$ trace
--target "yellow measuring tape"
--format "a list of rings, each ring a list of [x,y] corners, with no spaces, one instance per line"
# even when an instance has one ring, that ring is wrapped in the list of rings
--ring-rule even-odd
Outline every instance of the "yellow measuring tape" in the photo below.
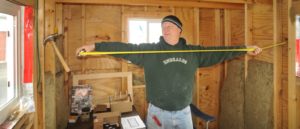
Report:
[[[163,53],[185,53],[202,52],[221,52],[238,51],[253,51],[256,49],[252,48],[244,48],[242,49],[219,49],[213,50],[215,49],[201,50],[168,50],[158,51],[154,50],[144,51],[121,51],[103,52],[87,52],[81,51],[79,54],[79,56],[87,56],[106,55],[123,54],[146,54]],[[263,50],[266,49],[282,45],[286,44],[286,42],[283,42],[278,44],[267,46],[262,48]]]

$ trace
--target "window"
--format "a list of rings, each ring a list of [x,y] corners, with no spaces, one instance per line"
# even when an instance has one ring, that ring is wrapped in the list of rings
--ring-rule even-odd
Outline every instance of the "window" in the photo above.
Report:
[[[159,37],[162,35],[161,26],[161,19],[129,19],[129,33],[128,38],[130,43],[140,44],[141,43],[156,43],[159,41]]]
[[[20,90],[19,90],[21,83],[21,77],[20,70],[22,62],[21,58],[21,37],[20,33],[21,21],[21,7],[11,3],[7,1],[0,1],[0,115],[0,124],[6,119],[8,115],[15,106],[17,106]]]
[[[296,19],[297,19],[296,22],[296,76],[300,77],[300,16],[297,16]]]
[[[1,90],[0,99],[0,107],[1,107],[15,97],[15,93],[14,78],[14,72],[8,72],[10,71],[14,71],[14,66],[13,68],[14,61],[13,59],[14,55],[14,51],[9,51],[14,49],[14,34],[13,36],[14,30],[14,17],[6,14],[0,13],[0,24],[5,26],[0,26],[0,36],[1,34],[0,43],[0,48],[1,52],[0,57],[0,92]]]

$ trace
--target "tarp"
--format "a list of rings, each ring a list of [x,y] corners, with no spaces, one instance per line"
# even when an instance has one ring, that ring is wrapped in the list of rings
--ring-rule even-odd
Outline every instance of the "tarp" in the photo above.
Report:
[[[24,79],[24,83],[32,83],[32,79],[33,73],[32,75],[33,61],[33,25],[34,21],[33,16],[33,8],[28,6],[25,7],[24,16]]]

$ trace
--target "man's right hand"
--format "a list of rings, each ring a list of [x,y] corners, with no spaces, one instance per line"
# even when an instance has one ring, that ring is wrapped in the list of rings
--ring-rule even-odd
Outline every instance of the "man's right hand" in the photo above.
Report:
[[[84,45],[78,48],[77,48],[76,52],[76,56],[81,56],[79,55],[81,51],[90,52],[90,51],[94,51],[95,49],[95,44],[90,44],[88,45]]]

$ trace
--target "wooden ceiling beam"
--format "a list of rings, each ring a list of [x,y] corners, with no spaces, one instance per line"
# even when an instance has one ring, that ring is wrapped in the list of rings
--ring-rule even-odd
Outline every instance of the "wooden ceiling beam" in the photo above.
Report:
[[[198,1],[184,1],[164,0],[150,0],[152,1],[146,0],[56,0],[56,3],[71,4],[100,4],[119,5],[128,5],[147,6],[165,6],[184,7],[191,7],[206,8],[233,9],[243,9],[244,7],[244,3],[248,3],[248,1],[243,2],[239,3],[235,3],[219,2]]]
[[[227,3],[235,3],[244,4],[246,3],[251,4],[255,2],[252,0],[199,0],[197,1],[206,2],[212,2]]]

